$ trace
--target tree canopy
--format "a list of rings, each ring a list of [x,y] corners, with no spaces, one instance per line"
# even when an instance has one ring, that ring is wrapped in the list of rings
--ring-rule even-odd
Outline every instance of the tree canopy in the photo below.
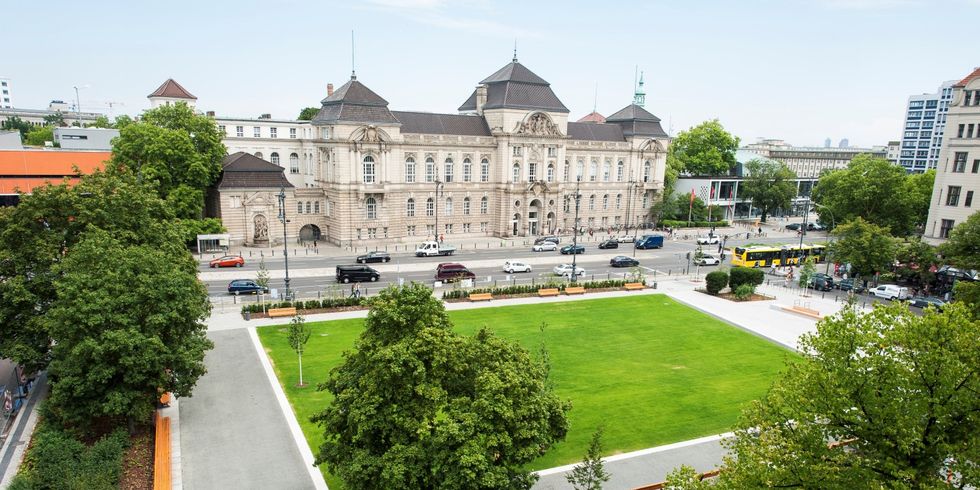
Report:
[[[0,127],[7,130],[16,130],[20,132],[22,140],[32,128],[31,124],[16,116],[8,117],[8,118],[0,124]]]
[[[980,212],[974,212],[967,220],[956,225],[951,231],[948,239],[940,248],[941,252],[950,264],[962,269],[973,270],[980,270]]]
[[[889,230],[866,221],[861,216],[840,225],[832,232],[834,238],[829,247],[832,259],[839,263],[849,263],[853,274],[866,277],[886,270],[894,262],[897,251],[897,244],[895,239],[889,234]]]
[[[535,479],[523,467],[565,436],[568,425],[566,413],[570,406],[556,397],[547,382],[545,366],[517,344],[497,338],[486,329],[469,338],[454,333],[443,306],[424,285],[414,284],[403,287],[389,287],[372,300],[372,307],[354,351],[345,352],[343,364],[332,371],[329,380],[318,387],[334,395],[331,404],[311,419],[323,427],[325,440],[318,453],[316,464],[324,463],[352,489],[421,488],[529,488]]]
[[[307,121],[312,120],[317,114],[319,112],[319,108],[315,107],[306,107],[301,110],[297,118],[298,120],[302,120]]]
[[[728,133],[717,119],[706,121],[686,131],[682,131],[674,138],[669,147],[667,160],[667,173],[676,177],[677,172],[695,175],[711,175],[728,174],[730,170],[736,163],[735,153],[739,144],[739,138]]]
[[[52,126],[38,126],[30,129],[26,134],[24,138],[24,143],[28,145],[39,146],[45,146],[46,142],[52,142],[54,145],[54,135]]]
[[[761,221],[766,223],[768,215],[773,211],[779,209],[788,209],[791,205],[791,199],[797,195],[796,174],[783,163],[774,161],[753,159],[745,164],[748,176],[742,183],[741,197],[750,199],[753,205],[761,210]]]

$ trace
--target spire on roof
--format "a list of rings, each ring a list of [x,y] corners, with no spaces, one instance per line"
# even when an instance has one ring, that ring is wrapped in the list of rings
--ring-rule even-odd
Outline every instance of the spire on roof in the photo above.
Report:
[[[643,79],[643,73],[641,70],[637,88],[635,90],[633,104],[643,107],[645,104],[645,93],[643,89],[644,82]]]
[[[513,62],[516,63],[518,62],[517,53],[517,40],[515,39],[514,43],[514,47]]]
[[[352,28],[351,35],[351,57],[352,69],[351,80],[356,80],[355,60],[354,39],[354,31]]]

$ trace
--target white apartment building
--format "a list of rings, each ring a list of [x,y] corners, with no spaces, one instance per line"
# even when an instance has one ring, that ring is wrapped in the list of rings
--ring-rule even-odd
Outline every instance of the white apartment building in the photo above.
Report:
[[[903,137],[901,141],[901,145],[898,163],[904,167],[908,172],[921,173],[929,169],[935,169],[940,155],[948,111],[955,80],[944,82],[936,92],[910,96],[906,108]]]
[[[10,78],[0,76],[0,109],[6,109],[13,108],[12,83]]]
[[[862,148],[843,146],[837,148],[829,147],[797,147],[777,139],[762,139],[756,143],[746,145],[741,149],[775,160],[783,162],[801,178],[817,178],[824,170],[846,168],[854,157],[861,154],[870,154],[876,157],[887,158],[887,148],[883,146],[878,146],[870,148]],[[842,146],[847,141],[842,140]]]
[[[978,210],[974,202],[975,194],[980,192],[980,68],[976,68],[972,73],[952,86],[952,93],[948,109],[946,125],[949,130],[943,141],[924,238],[931,243],[939,243],[947,239],[951,230]]]

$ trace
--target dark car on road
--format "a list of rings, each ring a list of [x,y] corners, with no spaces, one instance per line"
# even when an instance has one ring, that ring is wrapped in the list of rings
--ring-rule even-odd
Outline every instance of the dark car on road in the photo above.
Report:
[[[627,256],[616,256],[610,260],[610,267],[631,267],[638,266],[639,262],[635,259]]]
[[[374,282],[378,281],[380,277],[380,273],[376,270],[368,266],[362,265],[338,265],[336,268],[336,278],[338,282],[346,283],[367,281]]]
[[[810,287],[816,290],[825,291],[831,291],[834,287],[834,282],[832,277],[826,274],[820,273],[816,273],[811,276],[810,281]]]
[[[437,266],[435,277],[436,280],[448,282],[458,281],[464,279],[475,279],[476,275],[460,263],[442,263]]]
[[[615,238],[611,238],[601,242],[598,246],[599,249],[614,249],[618,248],[619,244]]]
[[[925,308],[929,306],[935,307],[938,311],[942,311],[942,310],[946,304],[944,300],[934,297],[929,297],[917,296],[910,299],[909,301],[909,305],[921,308]]]
[[[852,278],[847,278],[849,279],[844,279],[835,284],[835,286],[842,291],[852,291],[855,293],[861,293],[865,291],[865,290],[861,283],[856,281]]]
[[[585,247],[581,245],[566,245],[560,249],[560,254],[580,254],[585,252]]]
[[[358,256],[356,259],[356,262],[361,264],[368,263],[385,263],[390,261],[391,259],[390,255],[386,252],[378,251],[373,251],[366,254]]]
[[[228,293],[238,295],[243,293],[248,294],[269,293],[269,288],[258,285],[254,280],[244,279],[238,279],[230,282],[228,286]]]
[[[551,242],[557,244],[561,243],[560,242],[560,238],[556,236],[545,236],[535,239],[534,244],[539,244],[545,242]]]
[[[802,224],[800,223],[790,223],[792,224],[788,224],[783,228],[790,230],[798,231],[802,228]]]

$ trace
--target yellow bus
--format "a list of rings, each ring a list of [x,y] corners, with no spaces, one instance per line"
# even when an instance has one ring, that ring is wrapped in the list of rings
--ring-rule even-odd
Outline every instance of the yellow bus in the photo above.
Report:
[[[735,247],[731,262],[733,266],[756,267],[762,267],[794,265],[799,265],[808,257],[814,257],[817,262],[823,261],[826,257],[826,247],[822,245],[811,245],[805,244],[801,246],[759,246],[747,248],[741,247]]]

